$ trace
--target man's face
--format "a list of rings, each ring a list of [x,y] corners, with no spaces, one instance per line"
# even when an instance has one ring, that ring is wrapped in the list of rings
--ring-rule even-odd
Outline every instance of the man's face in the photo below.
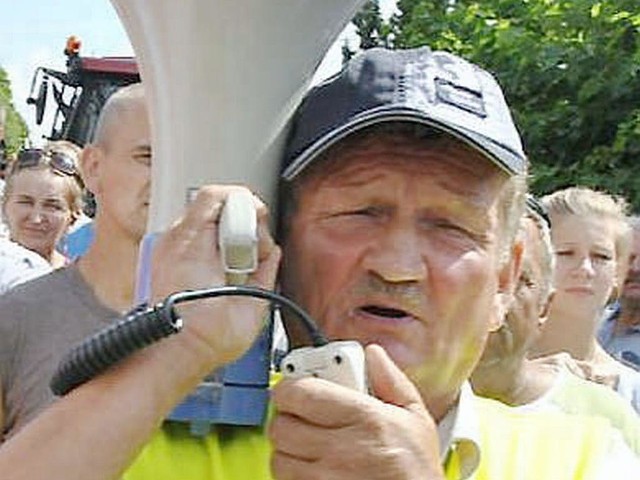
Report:
[[[544,286],[550,279],[546,278],[542,264],[544,256],[543,251],[543,244],[539,228],[532,219],[527,217],[524,222],[524,248],[521,269],[512,304],[506,316],[505,325],[505,332],[499,331],[490,335],[483,357],[483,361],[488,362],[510,358],[522,359],[539,335],[548,302],[548,292]]]
[[[633,233],[627,276],[624,283],[621,294],[621,300],[623,307],[628,309],[632,308],[636,311],[640,311],[640,229],[634,228]]]
[[[151,166],[150,132],[146,109],[142,99],[132,100],[126,111],[122,112],[118,123],[111,129],[107,145],[100,148],[101,161],[99,163],[97,178],[97,188],[93,187],[98,202],[98,215],[105,219],[113,233],[120,233],[137,241],[141,239],[145,232],[149,206],[150,194]]]
[[[496,306],[499,297],[498,226],[497,207],[499,195],[506,178],[482,156],[457,142],[450,141],[447,147],[428,148],[417,146],[413,140],[379,137],[336,154],[337,158],[302,181],[296,210],[291,219],[285,250],[283,286],[287,293],[302,304],[332,339],[357,339],[363,344],[376,343],[382,345],[392,357],[417,383],[436,397],[454,392],[468,376],[483,348],[488,331],[497,325]]]

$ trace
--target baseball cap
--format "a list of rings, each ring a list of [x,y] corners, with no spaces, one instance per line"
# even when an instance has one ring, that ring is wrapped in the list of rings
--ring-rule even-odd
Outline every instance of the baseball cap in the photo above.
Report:
[[[490,73],[448,52],[432,51],[428,46],[415,49],[395,50],[376,48],[366,50],[353,58],[339,73],[310,90],[293,117],[281,171],[283,180],[292,180],[321,154],[330,147],[353,133],[384,122],[413,122],[454,136],[478,150],[510,175],[526,173],[527,161],[519,135],[499,85]]]

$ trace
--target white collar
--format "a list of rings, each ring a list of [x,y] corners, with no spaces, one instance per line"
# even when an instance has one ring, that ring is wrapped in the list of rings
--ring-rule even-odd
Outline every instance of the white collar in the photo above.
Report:
[[[463,480],[469,478],[476,470],[480,461],[480,431],[478,415],[475,405],[475,396],[468,382],[462,385],[457,403],[450,409],[437,426],[440,444],[441,460],[444,463],[451,452],[455,450],[460,460],[460,476],[457,480]]]

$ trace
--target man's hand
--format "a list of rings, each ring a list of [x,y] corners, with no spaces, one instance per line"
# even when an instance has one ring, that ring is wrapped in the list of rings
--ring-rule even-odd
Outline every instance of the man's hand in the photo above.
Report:
[[[282,381],[274,388],[272,397],[278,413],[271,424],[269,433],[274,447],[272,470],[277,480],[353,479],[384,480],[418,479],[439,480],[444,478],[439,456],[439,446],[436,428],[417,390],[405,375],[394,364],[381,347],[372,345],[365,349],[372,397],[326,381],[314,378]]]
[[[597,363],[593,361],[585,361],[576,359],[566,352],[559,353],[534,359],[533,361],[541,363],[545,363],[566,368],[573,374],[579,377],[593,382],[598,383],[616,390],[619,379],[619,371],[612,367],[612,363]]]
[[[234,186],[208,186],[200,189],[195,199],[187,208],[185,215],[160,237],[154,248],[152,270],[152,289],[154,300],[158,301],[174,292],[220,286],[225,285],[225,273],[218,246],[218,221],[228,192],[245,188]],[[230,297],[195,301],[177,307],[185,322],[185,328],[178,336],[199,358],[217,366],[234,360],[250,347],[262,325],[266,305],[264,301],[246,298]],[[258,198],[254,196],[258,219],[258,269],[249,278],[248,284],[269,289],[273,287],[280,255],[280,251],[269,234],[267,208]]]

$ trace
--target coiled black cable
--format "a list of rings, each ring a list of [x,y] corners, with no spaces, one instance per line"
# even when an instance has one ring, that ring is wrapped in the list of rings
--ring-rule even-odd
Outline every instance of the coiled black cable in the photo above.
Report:
[[[276,306],[288,308],[303,324],[309,335],[314,346],[326,345],[328,341],[308,314],[294,302],[283,296],[274,292],[256,287],[242,286],[226,286],[207,289],[179,292],[168,296],[164,301],[153,307],[142,305],[129,312],[123,319],[90,337],[70,350],[61,361],[50,383],[50,387],[54,394],[62,396],[96,376],[135,352],[180,331],[182,327],[182,321],[175,310],[174,306],[181,303],[209,298],[225,296],[246,296],[272,301]]]

